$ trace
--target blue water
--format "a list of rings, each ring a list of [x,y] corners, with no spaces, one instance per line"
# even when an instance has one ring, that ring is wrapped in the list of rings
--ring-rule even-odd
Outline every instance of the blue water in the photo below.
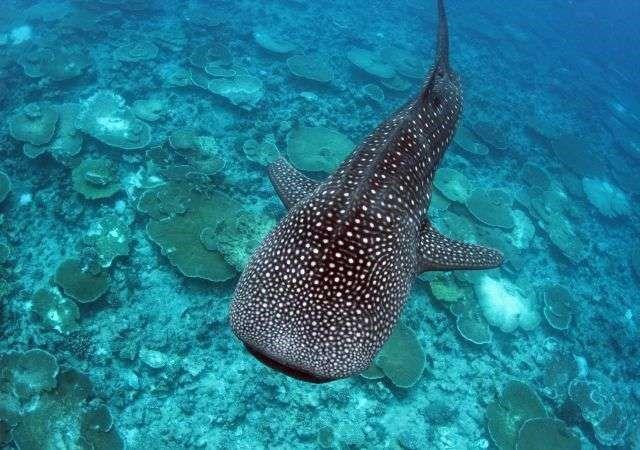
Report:
[[[228,326],[228,308],[237,280],[253,249],[286,212],[269,182],[265,166],[281,154],[314,179],[326,177],[371,130],[417,92],[433,60],[436,20],[434,1],[358,2],[309,1],[3,0],[0,11],[0,448],[19,449],[387,449],[639,449],[640,373],[638,293],[640,289],[640,80],[636,72],[640,55],[640,2],[448,0],[452,64],[464,87],[464,114],[438,174],[429,216],[443,234],[501,249],[506,264],[490,271],[425,274],[417,279],[395,335],[366,374],[318,385],[295,380],[262,365],[245,350]]]

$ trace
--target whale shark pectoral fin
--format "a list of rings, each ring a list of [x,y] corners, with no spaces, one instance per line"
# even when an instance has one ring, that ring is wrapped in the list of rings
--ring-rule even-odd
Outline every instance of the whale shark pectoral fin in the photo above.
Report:
[[[280,158],[268,166],[268,174],[276,192],[286,208],[289,209],[306,197],[315,189],[318,184],[316,181],[310,179],[297,170],[287,161],[283,158]]]
[[[490,248],[451,239],[443,235],[433,228],[428,222],[422,228],[418,246],[418,274],[426,271],[445,270],[476,269],[485,269],[499,267],[503,262],[503,255],[498,251]]]

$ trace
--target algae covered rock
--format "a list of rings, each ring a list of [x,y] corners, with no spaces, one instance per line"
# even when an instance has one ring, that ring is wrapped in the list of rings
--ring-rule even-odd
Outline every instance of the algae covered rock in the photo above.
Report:
[[[151,137],[151,131],[148,125],[135,117],[131,109],[127,107],[123,98],[111,91],[100,91],[89,98],[81,102],[81,109],[76,120],[77,128],[107,145],[126,150],[143,148],[149,144]]]
[[[540,399],[534,390],[524,382],[513,380],[506,385],[497,401],[489,404],[486,411],[488,431],[495,445],[501,450],[515,450],[519,431],[527,420],[547,417],[546,411]]]
[[[319,126],[315,127],[301,127],[291,130],[287,136],[287,155],[292,164],[299,170],[325,172],[330,173],[334,171],[338,166],[350,153],[354,149],[354,144],[348,137],[334,129]]]
[[[117,178],[115,166],[110,160],[104,159],[87,159],[82,162],[73,170],[72,174],[73,188],[87,199],[98,199],[110,197],[120,190],[121,186]]]
[[[425,364],[425,353],[414,331],[399,321],[396,325],[391,335],[374,359],[373,365],[388,378],[396,386],[402,388],[409,388],[416,384],[422,375]],[[375,378],[371,374],[379,371],[370,367],[367,371],[369,378]]]
[[[108,289],[108,274],[98,266],[96,267],[91,264],[84,263],[80,260],[76,259],[69,259],[62,262],[57,269],[54,278],[55,283],[62,289],[65,295],[67,295],[80,303],[89,303],[94,301],[101,297]]]
[[[59,117],[58,110],[54,107],[47,104],[32,103],[27,105],[19,112],[9,119],[9,130],[12,137],[17,140],[37,146],[47,144],[53,137]]]
[[[63,334],[69,334],[75,331],[79,328],[78,323],[80,313],[78,308],[74,301],[61,295],[57,288],[51,289],[40,289],[34,293],[32,301],[32,311],[37,314],[44,325],[53,329]]]

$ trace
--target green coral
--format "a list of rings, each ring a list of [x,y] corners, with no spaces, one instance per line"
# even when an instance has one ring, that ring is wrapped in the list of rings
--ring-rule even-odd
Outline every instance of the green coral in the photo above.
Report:
[[[434,185],[442,195],[449,200],[465,204],[471,193],[471,184],[463,174],[456,170],[444,167],[441,167],[436,173],[434,181]]]
[[[147,225],[147,233],[151,240],[158,244],[171,263],[179,269],[185,276],[202,278],[212,281],[224,281],[233,277],[236,273],[232,266],[226,262],[223,254],[216,250],[208,250],[202,242],[201,235],[204,229],[208,227],[215,227],[222,221],[229,218],[235,211],[234,202],[226,195],[221,192],[216,191],[204,193],[187,184],[170,183],[154,190],[156,194],[149,194],[151,198],[143,202],[143,209],[148,209],[154,213],[167,209],[158,198],[166,198],[165,194],[158,193],[166,190],[183,192],[185,202],[178,205],[185,210],[180,214],[171,215],[159,220],[152,218]]]
[[[99,265],[90,263],[84,263],[80,260],[76,259],[69,259],[62,262],[57,269],[54,278],[55,283],[62,288],[64,294],[69,296],[80,303],[89,303],[94,301],[101,297],[108,289],[108,274]]]
[[[49,48],[26,52],[17,61],[22,67],[26,75],[32,78],[37,78],[46,77],[55,81],[65,81],[79,76],[83,74],[85,69],[90,65],[90,60],[85,52],[69,50],[64,48],[56,49],[47,49]]]
[[[53,139],[49,142],[43,145],[36,146],[26,142],[23,147],[23,153],[30,158],[34,158],[48,152],[58,160],[64,161],[76,155],[81,151],[84,140],[82,134],[75,126],[75,121],[80,108],[78,104],[66,103],[56,107],[59,114],[59,119]]]
[[[297,77],[307,80],[322,83],[330,83],[333,79],[333,71],[326,59],[318,55],[296,55],[287,59],[287,65],[290,73]]]
[[[110,215],[100,220],[93,223],[83,241],[84,244],[94,249],[100,263],[103,268],[109,267],[114,259],[119,256],[127,256],[129,253],[129,243],[131,238],[128,225],[122,220],[114,215]]]
[[[495,189],[476,189],[471,194],[466,203],[467,208],[472,215],[482,223],[496,227],[509,229],[514,227],[515,223],[513,218],[511,209],[513,201],[512,197],[505,190]]]
[[[56,376],[58,375],[59,369],[56,359],[49,353],[40,349],[33,349],[23,353],[11,352],[3,356],[0,362],[0,368],[8,381],[12,386],[12,392],[20,398],[25,399],[44,391],[53,389],[56,385]]]
[[[113,162],[107,159],[88,159],[81,162],[78,166],[73,169],[72,174],[73,188],[87,199],[96,199],[107,198],[113,195],[120,190],[121,186],[117,178],[116,168]]]
[[[226,261],[240,272],[244,270],[253,252],[276,224],[275,219],[246,211],[241,211],[233,216],[221,221],[217,226],[204,228],[201,232],[200,237],[201,241],[208,250],[216,250],[223,254]]]
[[[47,326],[63,334],[69,334],[79,329],[78,321],[80,316],[79,309],[73,300],[67,298],[61,295],[57,288],[52,289],[39,289],[34,293],[32,301],[32,311],[37,314],[42,322]]]
[[[354,149],[354,144],[348,137],[334,129],[320,126],[315,127],[301,127],[291,130],[287,136],[287,155],[294,166],[300,170],[332,173],[338,166],[349,154]]]
[[[478,137],[468,128],[464,126],[459,126],[454,136],[454,142],[457,148],[461,149],[465,152],[475,156],[486,156],[489,152],[489,147],[479,141]]]
[[[582,379],[574,379],[569,386],[569,397],[578,408],[583,418],[592,425],[596,437],[601,444],[608,446],[623,445],[629,426],[628,420],[618,404],[604,390],[601,384],[594,381]]]
[[[478,345],[483,344],[490,343],[492,339],[492,335],[490,330],[489,325],[483,316],[480,309],[476,303],[468,300],[452,303],[449,307],[450,311],[456,316],[456,327],[460,335],[466,340]]]
[[[544,316],[551,327],[558,330],[564,330],[568,329],[572,318],[573,308],[573,299],[568,289],[560,285],[550,285],[545,288],[543,292],[544,307],[543,310]]]
[[[506,385],[498,400],[488,405],[486,414],[488,431],[495,445],[501,450],[515,450],[520,429],[527,420],[547,417],[546,411],[540,399],[534,390],[524,382],[513,380]]]
[[[249,110],[255,108],[265,94],[264,85],[262,81],[258,78],[250,75],[237,75],[232,77],[220,78],[215,78],[208,81],[207,88],[209,91],[226,99],[234,105]]]
[[[526,421],[520,430],[518,436],[516,450],[580,450],[581,446],[579,438],[569,430],[564,422],[558,419],[552,418],[535,418]]]
[[[49,143],[54,135],[59,116],[59,111],[54,107],[44,103],[32,103],[27,105],[18,113],[9,119],[9,127],[10,135],[16,140],[28,143],[35,146],[40,146]]]
[[[253,31],[254,41],[262,48],[270,52],[278,54],[285,54],[293,52],[295,50],[296,46],[285,38],[273,34],[273,33],[266,30],[257,29]]]
[[[242,147],[245,155],[249,160],[257,163],[263,166],[267,166],[276,160],[280,155],[278,148],[275,143],[275,138],[272,134],[264,138],[261,142],[251,139],[244,142]]]
[[[117,431],[112,417],[106,406],[94,398],[90,381],[86,376],[74,370],[59,372],[57,362],[53,356],[41,350],[34,349],[23,353],[10,353],[0,356],[0,377],[4,382],[0,384],[0,422],[11,427],[10,436],[16,447],[22,450],[67,449],[124,450],[124,443]],[[37,389],[23,389],[25,381]],[[19,391],[22,395],[22,403],[16,396]]]
[[[117,48],[113,53],[114,59],[124,62],[138,62],[152,60],[157,56],[159,50],[157,46],[151,42],[145,41],[140,41],[134,43],[123,45]]]
[[[148,145],[151,139],[151,129],[147,124],[137,118],[131,109],[127,107],[123,98],[111,91],[100,91],[89,98],[81,102],[81,107],[75,123],[77,128],[98,140],[109,146],[126,150],[139,149]]]
[[[395,327],[391,335],[374,359],[373,364],[378,369],[396,386],[402,388],[409,388],[415,385],[421,377],[424,370],[425,362],[425,353],[414,331],[400,321]],[[375,372],[375,369],[368,368],[367,373]]]
[[[377,54],[368,50],[355,47],[352,47],[347,53],[347,59],[355,66],[366,73],[377,78],[388,79],[394,78],[396,74],[394,67],[387,63]]]
[[[221,67],[227,67],[233,64],[233,58],[227,47],[219,43],[215,43],[210,45],[205,44],[195,48],[189,57],[190,64],[197,68],[204,70],[207,65],[211,66],[213,65]]]

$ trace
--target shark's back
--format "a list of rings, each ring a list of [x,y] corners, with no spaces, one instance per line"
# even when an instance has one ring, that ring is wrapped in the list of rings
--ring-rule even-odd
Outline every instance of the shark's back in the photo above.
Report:
[[[426,216],[434,173],[453,134],[461,106],[460,90],[457,78],[449,67],[446,23],[443,5],[439,0],[440,23],[436,63],[419,94],[367,137],[333,175],[320,184],[308,179],[283,160],[274,163],[269,170],[272,181],[289,212],[258,248],[239,281],[231,308],[231,323],[234,331],[252,353],[266,363],[288,374],[310,381],[323,381],[346,377],[366,369],[391,332],[406,300],[416,274],[426,270],[492,267],[501,264],[502,256],[493,250],[448,239],[432,228]]]

